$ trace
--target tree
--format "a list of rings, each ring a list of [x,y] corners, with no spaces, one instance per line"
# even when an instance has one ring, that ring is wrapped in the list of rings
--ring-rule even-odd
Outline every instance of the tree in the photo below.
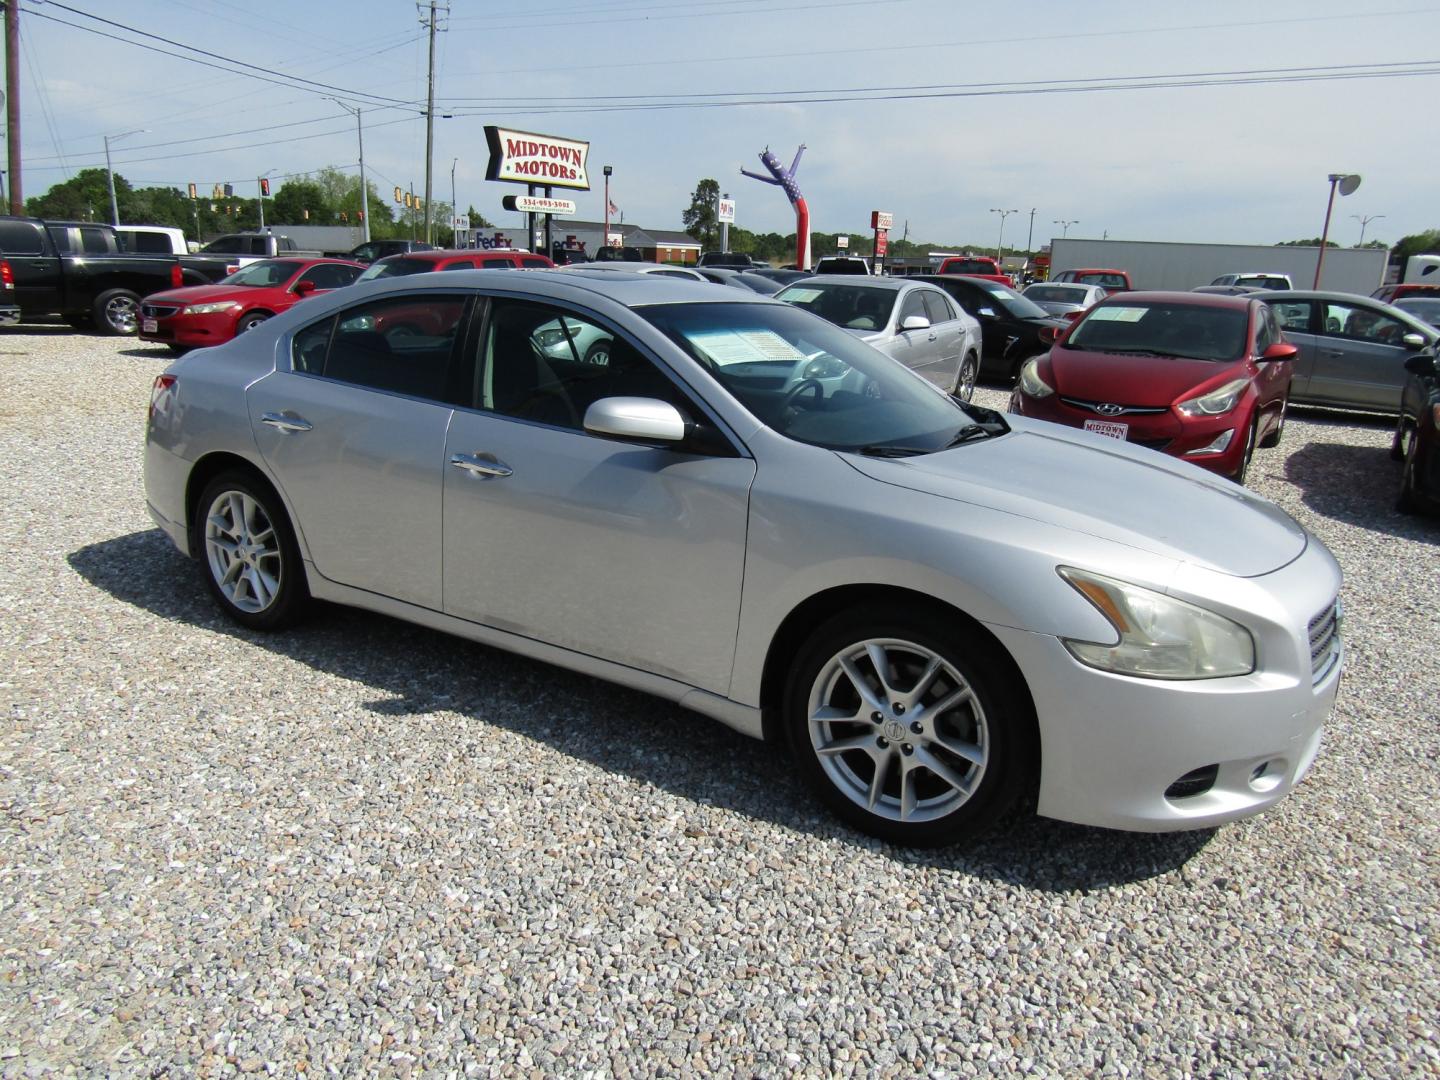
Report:
[[[483,214],[475,208],[474,204],[470,204],[467,211],[467,215],[470,222],[470,226],[472,230],[485,229],[491,229],[495,228],[494,223],[485,218]]]
[[[717,221],[717,202],[720,196],[720,189],[717,180],[706,178],[699,182],[692,196],[691,206],[682,213],[682,221],[687,233],[699,241],[704,249],[708,250],[716,247]]]
[[[267,221],[276,224],[302,224],[325,225],[334,223],[336,210],[327,200],[327,193],[318,184],[303,180],[289,180],[277,191],[267,216]]]
[[[1413,255],[1422,254],[1440,254],[1440,229],[1434,229],[1403,237],[1394,244],[1391,256],[1402,261]]]
[[[83,169],[69,180],[55,185],[42,195],[29,198],[26,202],[27,213],[37,217],[61,220],[81,220],[108,221],[110,216],[106,169],[99,168]],[[122,220],[127,219],[124,211],[131,195],[131,184],[117,173],[114,177],[117,200],[122,212]]]

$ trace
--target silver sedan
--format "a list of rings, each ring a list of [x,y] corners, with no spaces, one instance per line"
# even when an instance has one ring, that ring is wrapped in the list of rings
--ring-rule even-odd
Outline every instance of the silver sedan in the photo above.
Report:
[[[849,331],[863,341],[920,374],[944,390],[967,401],[971,399],[979,372],[982,343],[980,324],[943,291],[927,284],[906,283],[903,279],[836,274],[811,276],[778,292],[775,298],[805,309]]]
[[[1080,314],[1108,295],[1107,289],[1099,286],[1076,283],[1058,283],[1042,282],[1028,285],[1021,294],[1052,315],[1073,316]]]
[[[370,609],[641,689],[788,747],[798,771],[846,822],[900,844],[948,843],[984,827],[1032,793],[1043,816],[1147,831],[1207,827],[1257,812],[1279,801],[1310,769],[1339,681],[1338,565],[1319,542],[1275,506],[1189,465],[1097,436],[961,404],[842,330],[789,304],[652,276],[543,269],[526,274],[472,270],[373,282],[315,299],[222,346],[189,354],[156,379],[147,426],[145,481],[149,512],[181,552],[197,558],[216,604],[240,625],[267,632],[295,624],[311,598]]]

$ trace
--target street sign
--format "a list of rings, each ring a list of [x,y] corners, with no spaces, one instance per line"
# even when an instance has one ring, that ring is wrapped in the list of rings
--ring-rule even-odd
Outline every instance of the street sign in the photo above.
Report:
[[[458,230],[469,230],[470,226],[470,220],[468,215],[457,215],[452,218],[452,228]]]

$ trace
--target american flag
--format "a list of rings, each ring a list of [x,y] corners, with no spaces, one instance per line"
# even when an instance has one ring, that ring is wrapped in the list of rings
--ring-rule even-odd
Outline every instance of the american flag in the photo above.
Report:
[[[610,216],[618,215],[620,212],[619,208],[614,203],[611,199],[608,204]]]

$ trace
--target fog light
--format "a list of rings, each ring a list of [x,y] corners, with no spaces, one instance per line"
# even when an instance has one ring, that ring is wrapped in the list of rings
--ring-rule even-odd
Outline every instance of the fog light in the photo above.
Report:
[[[1180,777],[1167,788],[1164,794],[1166,799],[1183,799],[1203,794],[1212,788],[1218,776],[1218,763],[1190,771]]]
[[[1186,452],[1186,456],[1212,455],[1224,453],[1228,448],[1234,436],[1234,429],[1228,429],[1218,436],[1207,446]]]
[[[1255,792],[1262,793],[1271,791],[1283,782],[1286,762],[1282,759],[1270,759],[1256,765],[1252,770],[1249,780],[1249,785]]]

